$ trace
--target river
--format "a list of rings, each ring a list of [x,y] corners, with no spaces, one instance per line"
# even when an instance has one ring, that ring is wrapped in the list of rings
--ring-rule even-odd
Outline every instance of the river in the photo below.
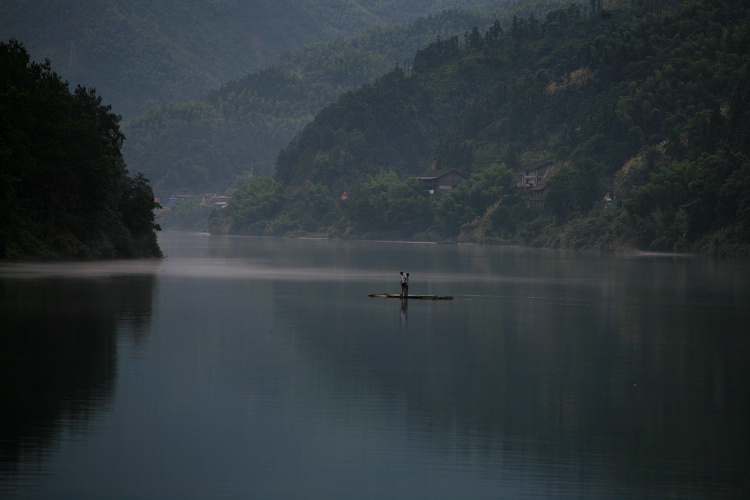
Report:
[[[676,255],[643,254],[609,255],[471,245],[210,236],[205,234],[164,232],[159,238],[167,259],[129,262],[0,264],[0,409],[0,498],[125,499],[248,498],[272,499],[645,498],[749,498],[750,486],[750,263]],[[399,292],[399,271],[410,272],[410,293],[454,296],[442,301],[371,298],[368,293]]]

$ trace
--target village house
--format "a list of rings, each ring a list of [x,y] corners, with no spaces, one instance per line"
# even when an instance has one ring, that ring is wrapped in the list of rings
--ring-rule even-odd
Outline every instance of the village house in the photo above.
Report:
[[[218,209],[221,209],[226,207],[231,197],[221,195],[214,193],[210,193],[202,195],[202,204],[204,205],[211,206]]]
[[[538,204],[542,204],[547,191],[545,177],[550,168],[555,164],[550,160],[545,160],[532,163],[523,168],[518,175],[517,186],[521,191],[522,198],[527,205]]]
[[[211,206],[215,208],[225,208],[229,202],[229,196],[224,196],[216,194],[211,195],[205,195],[203,198],[203,204],[206,205]]]
[[[438,193],[448,192],[461,182],[467,179],[467,176],[454,169],[447,169],[449,170],[433,171],[429,171],[420,176],[413,178],[420,181],[426,190],[427,189],[431,194]]]

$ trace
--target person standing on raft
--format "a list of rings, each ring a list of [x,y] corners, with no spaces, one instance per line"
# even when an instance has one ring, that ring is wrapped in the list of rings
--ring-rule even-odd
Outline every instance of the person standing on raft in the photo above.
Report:
[[[404,296],[408,296],[408,285],[409,273],[404,273],[403,271],[399,274],[401,274],[401,295]]]

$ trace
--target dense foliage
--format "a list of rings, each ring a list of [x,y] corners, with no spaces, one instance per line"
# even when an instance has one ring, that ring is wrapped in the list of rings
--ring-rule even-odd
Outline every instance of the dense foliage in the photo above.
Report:
[[[281,0],[277,1],[205,0],[162,1],[158,0],[93,0],[65,1],[36,0],[0,2],[0,40],[17,39],[22,41],[36,60],[51,59],[55,65],[54,70],[68,79],[99,90],[127,121],[156,105],[195,99],[231,80],[262,69],[289,48],[350,35],[367,28],[408,21],[449,8],[488,8],[493,0],[367,0]]]
[[[390,234],[396,229],[373,217],[385,197],[393,200],[387,220],[401,223],[397,231],[401,237],[507,242],[549,246],[616,248],[634,245],[646,249],[748,254],[750,235],[747,193],[749,167],[750,105],[750,6],[735,2],[715,0],[704,2],[617,2],[618,7],[604,11],[596,1],[585,10],[575,5],[549,13],[543,19],[515,17],[508,26],[496,22],[454,37],[440,38],[416,54],[410,72],[400,67],[323,109],[282,152],[277,161],[275,177],[297,203],[305,200],[296,187],[308,182],[328,187],[335,197],[345,189],[351,194],[346,201],[337,200],[338,223],[319,227],[317,232],[355,236]],[[426,197],[424,205],[416,192],[413,205],[398,202],[398,193],[412,185],[408,179],[427,169],[457,168],[473,177],[488,171],[486,197],[466,194],[475,180],[442,196]],[[557,162],[547,175],[548,196],[544,205],[527,205],[511,179],[523,167],[543,158]],[[283,203],[268,220],[289,216]]]
[[[124,138],[118,127],[119,119],[93,90],[78,86],[73,92],[50,68],[49,62],[42,64],[31,62],[28,53],[18,41],[0,43],[0,206],[0,259],[19,259],[32,257],[77,259],[161,256],[156,237],[153,211],[156,206],[151,188],[142,174],[129,178],[120,152]]]
[[[165,197],[174,192],[186,194],[192,193],[221,192],[237,187],[251,175],[271,175],[279,152],[323,108],[344,93],[376,79],[399,65],[408,73],[414,53],[438,36],[446,36],[469,29],[474,25],[491,23],[495,17],[489,12],[448,11],[408,23],[370,29],[351,37],[308,45],[287,51],[272,65],[225,85],[202,99],[159,106],[128,123],[124,130],[128,139],[124,151],[127,164],[150,177],[157,197]],[[510,22],[513,12],[542,12],[561,0],[525,1],[513,10],[503,10],[502,17]]]

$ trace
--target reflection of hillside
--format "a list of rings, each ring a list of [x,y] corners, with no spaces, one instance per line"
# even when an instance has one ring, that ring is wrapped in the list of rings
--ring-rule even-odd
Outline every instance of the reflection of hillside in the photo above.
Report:
[[[741,304],[732,298],[732,288],[713,282],[711,276],[681,277],[670,286],[668,275],[648,272],[652,266],[621,262],[621,270],[600,268],[601,278],[579,267],[576,280],[545,283],[534,281],[495,284],[495,294],[447,304],[417,303],[410,305],[408,329],[399,327],[400,303],[346,301],[346,296],[366,295],[355,285],[343,283],[340,290],[321,289],[320,283],[295,284],[308,300],[287,304],[288,293],[277,293],[286,300],[273,306],[279,321],[292,321],[300,339],[327,370],[333,384],[346,384],[407,409],[406,418],[416,437],[457,441],[437,445],[442,449],[491,456],[496,460],[510,452],[566,464],[578,457],[593,459],[627,484],[665,484],[684,477],[691,464],[710,464],[707,477],[695,478],[701,484],[749,486],[743,474],[726,478],[726,472],[750,461],[750,431],[737,415],[750,416],[750,377],[745,362],[749,348],[742,324]],[[695,298],[669,297],[676,291],[696,293]],[[718,321],[713,313],[718,306],[727,309]],[[694,282],[706,288],[696,291]]]
[[[715,269],[712,261],[678,258],[668,268],[648,259],[629,263],[628,286],[611,287],[607,295],[607,310],[600,312],[602,327],[606,327],[611,337],[608,341],[613,352],[607,365],[607,392],[605,420],[600,424],[610,431],[616,428],[624,456],[634,459],[618,468],[628,481],[644,472],[638,458],[645,457],[672,464],[673,469],[694,467],[697,463],[711,464],[695,482],[709,486],[717,496],[736,497],[729,491],[720,492],[720,487],[729,484],[741,485],[746,491],[750,483],[740,464],[750,463],[750,429],[746,425],[750,415],[750,373],[747,368],[750,340],[747,336],[747,272],[739,268]],[[727,475],[727,470],[737,469],[737,474]]]
[[[97,279],[49,279],[21,280],[0,279],[0,365],[2,369],[0,380],[0,463],[4,471],[12,470],[19,460],[34,462],[43,458],[62,430],[85,430],[90,420],[103,411],[112,398],[116,374],[118,325],[125,324],[136,337],[150,319],[155,278],[151,276],[122,276]]]

